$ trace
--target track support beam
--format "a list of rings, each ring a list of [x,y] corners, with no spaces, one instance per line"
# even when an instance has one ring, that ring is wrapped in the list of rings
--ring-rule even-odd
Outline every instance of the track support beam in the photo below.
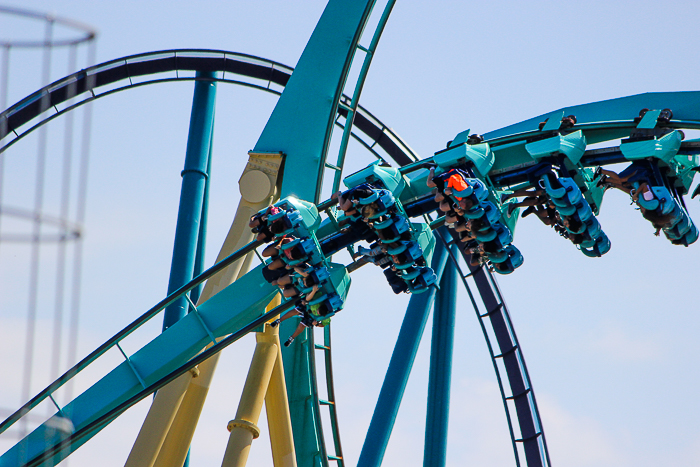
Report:
[[[446,462],[447,443],[451,379],[456,303],[457,269],[451,261],[446,264],[441,280],[434,307],[428,392],[428,397],[423,466],[428,467],[444,467]]]
[[[168,427],[172,424],[175,414],[172,410],[173,407],[177,408],[180,404],[191,379],[199,374],[196,369],[184,374],[158,392],[159,397],[154,400],[151,410],[170,415],[168,419],[147,418],[142,426],[133,448],[125,464],[125,467],[133,467],[137,466],[146,459],[150,459],[153,462],[162,446],[165,439],[166,431],[159,429],[159,425],[164,424]]]
[[[277,356],[265,397],[266,412],[274,467],[297,467],[289,404],[280,343],[279,336],[279,326],[272,328],[265,325],[265,332],[256,334],[256,341],[261,342],[273,342],[277,348]],[[279,294],[270,304],[269,309],[273,309],[281,303]]]
[[[198,378],[191,380],[179,406],[170,406],[154,402],[144,423],[160,431],[165,439],[156,457],[134,455],[138,439],[132,451],[133,457],[138,460],[133,467],[170,467],[174,465],[183,465],[187,454],[187,448],[190,444],[218,362],[218,354],[199,365],[200,374]],[[250,154],[248,163],[239,181],[241,197],[235,217],[216,261],[220,261],[254,239],[248,224],[251,215],[273,202],[278,196],[278,177],[283,159],[282,154]],[[247,272],[254,255],[248,255],[245,259],[237,261],[208,280],[197,303],[198,306],[241,277]],[[150,418],[160,419],[160,422],[151,424]],[[260,186],[268,187],[265,193],[261,193]],[[160,390],[156,396],[157,400],[164,391]],[[260,175],[267,178],[266,184]],[[258,180],[257,184],[249,183]]]
[[[235,419],[229,422],[227,427],[231,434],[229,438],[222,465],[224,467],[244,467],[246,463],[253,439],[259,438],[260,431],[257,425],[264,400],[266,408],[273,458],[274,467],[296,467],[296,462],[291,423],[279,338],[279,327],[272,327],[265,325],[263,333],[256,333],[256,346]],[[280,297],[278,296],[266,307],[268,312],[281,304]]]
[[[202,216],[207,217],[203,211],[208,175],[208,163],[212,139],[216,93],[216,81],[196,81],[194,91],[184,169],[182,173],[182,184],[169,282],[167,293],[171,293],[192,279],[198,250],[198,241]],[[187,313],[188,304],[184,296],[165,308],[163,330],[165,330],[180,319]],[[215,73],[207,72],[197,72],[197,78],[216,78]]]
[[[379,467],[382,462],[396,418],[405,389],[436,293],[436,287],[433,286],[426,292],[411,297],[378,399],[363,446],[358,463],[358,467]],[[437,242],[431,265],[439,280],[442,276],[448,257],[447,251],[443,243]]]
[[[244,467],[246,463],[253,439],[259,438],[260,431],[257,425],[266,393],[277,357],[279,349],[278,345],[268,342],[258,342],[256,346],[235,419],[229,422],[227,428],[231,432],[221,467]]]

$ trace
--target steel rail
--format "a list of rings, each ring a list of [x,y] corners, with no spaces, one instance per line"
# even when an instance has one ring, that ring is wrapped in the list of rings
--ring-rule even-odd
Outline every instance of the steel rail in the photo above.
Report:
[[[336,164],[339,169],[334,175],[332,192],[339,190],[342,177],[342,173],[349,140],[363,87],[377,46],[396,0],[389,0],[379,20],[371,40],[369,47],[365,48],[357,44],[357,48],[365,52],[365,57],[358,77],[355,86],[352,98],[348,106],[346,104],[346,122],[341,141]]]
[[[179,77],[179,71],[209,71],[222,72],[223,76],[215,81],[247,86],[278,95],[282,92],[271,87],[274,83],[283,89],[293,72],[292,68],[277,62],[246,54],[218,50],[196,49],[176,49],[137,54],[113,60],[87,68],[56,81],[31,94],[0,113],[0,140],[13,133],[16,137],[0,147],[0,154],[28,134],[57,116],[101,97],[120,91],[143,85],[177,81],[191,81],[196,79],[192,76]],[[352,136],[371,148],[378,146],[400,165],[415,161],[419,158],[398,135],[362,106],[358,106],[353,126],[371,140],[371,146],[354,131]],[[134,83],[133,78],[176,71],[176,77],[157,79]],[[53,110],[55,112],[23,131],[18,131],[21,127],[42,114]],[[264,85],[226,78],[228,74],[259,80]],[[99,89],[125,80],[130,84],[99,93]],[[59,110],[58,105],[84,94],[81,101]],[[343,95],[342,100],[351,100]]]
[[[517,467],[520,467],[519,455],[517,449],[516,438],[514,432],[509,408],[508,407],[503,381],[496,361],[493,346],[490,341],[487,330],[482,319],[480,317],[479,309],[473,294],[467,280],[473,273],[464,274],[458,259],[450,247],[453,243],[447,241],[439,231],[435,228],[434,232],[447,249],[449,256],[449,260],[452,261],[460,276],[461,281],[468,294],[470,300],[473,307],[482,330],[493,365],[503,403],[515,457]]]
[[[505,303],[495,280],[491,274],[481,266],[475,268],[469,267],[470,271],[468,275],[464,273],[455,254],[449,249],[450,245],[457,241],[448,242],[439,231],[433,231],[448,249],[449,259],[453,262],[459,273],[464,287],[466,289],[482,330],[495,371],[505,411],[516,463],[517,467],[521,465],[517,444],[541,437],[544,457],[539,456],[533,460],[540,466],[550,466],[549,454],[538,408],[523,355],[508,312]],[[498,312],[503,315],[506,326],[506,330],[512,338],[514,351],[517,355],[522,382],[526,388],[525,394],[515,394],[512,388],[513,378],[517,376],[506,369],[506,373],[511,391],[511,395],[507,396],[504,387],[501,372],[498,367],[497,359],[505,354],[501,348],[501,355],[496,355],[484,322],[485,318],[489,317]],[[483,315],[480,312],[466,278],[472,277],[482,270],[489,279],[500,303],[496,310],[487,310]],[[539,428],[533,437],[517,439],[513,427],[511,412],[508,406],[508,400],[514,400],[518,397],[527,397],[531,394],[531,404],[534,409],[534,416],[529,420],[520,419],[525,415],[516,410],[518,425],[522,432],[523,422],[532,421],[534,426]],[[532,451],[526,452],[526,462],[528,466],[532,466],[528,454],[532,455]],[[470,260],[465,253],[461,252],[465,261]],[[498,330],[494,327],[494,334],[498,341]],[[479,284],[476,284],[482,298],[484,293],[480,289]],[[497,344],[501,347],[500,340]]]
[[[253,241],[241,248],[203,272],[159,302],[76,364],[38,394],[31,399],[9,417],[0,424],[0,434],[4,432],[25,414],[42,402],[69,380],[118,343],[156,315],[167,306],[206,280],[210,278],[234,262],[243,257],[263,243],[257,241]]]
[[[201,69],[223,71],[225,76],[217,81],[247,86],[276,94],[281,92],[271,88],[272,83],[283,87],[293,70],[281,64],[249,55],[221,51],[188,49],[155,52],[140,54],[118,59],[88,68],[56,82],[29,96],[0,114],[0,138],[14,132],[16,138],[0,148],[0,153],[30,132],[61,114],[101,97],[124,90],[149,84],[187,80],[192,81],[195,77],[181,77],[158,79],[135,83],[130,78],[145,75],[165,72],[194,71]],[[354,137],[373,152],[374,146],[379,146],[401,166],[409,165],[407,172],[423,163],[409,147],[390,129],[359,105],[353,125],[373,141],[371,145],[353,133]],[[199,284],[200,275],[160,303],[161,309],[182,294]],[[69,379],[61,379],[77,369],[94,355],[96,350],[41,393],[46,398],[52,389],[56,389]],[[19,127],[52,108],[56,112],[23,132],[17,133]],[[90,93],[84,100],[59,111],[57,105],[82,93]],[[128,79],[130,84],[95,95],[96,88]],[[238,80],[226,79],[226,73],[263,80],[267,86]],[[41,108],[39,104],[45,95],[49,96],[50,108]],[[13,415],[28,409],[35,397]],[[0,433],[7,428],[8,419],[0,425]],[[159,312],[154,307],[145,314]],[[259,75],[263,71],[267,73],[267,79]],[[502,142],[508,137],[493,139]],[[507,412],[508,424],[512,424]],[[71,88],[75,94],[68,94]],[[187,54],[201,54],[196,56]],[[515,442],[513,433],[511,437]]]
[[[101,416],[70,435],[64,440],[48,449],[26,463],[21,467],[32,467],[40,465],[44,462],[58,453],[68,448],[76,442],[89,435],[94,431],[102,428],[126,410],[146,397],[206,360],[268,321],[273,319],[293,307],[294,301],[287,301],[260,316],[234,333],[230,334],[211,347],[194,357],[186,363],[169,373]]]
[[[1,153],[27,135],[60,115],[99,98],[124,90],[150,84],[197,79],[191,77],[180,77],[179,71],[217,70],[223,72],[223,77],[217,81],[246,86],[279,95],[280,91],[272,88],[272,83],[284,88],[294,69],[281,64],[249,55],[218,51],[176,50],[135,55],[110,61],[81,71],[53,83],[27,97],[0,114],[0,139],[13,132],[16,137],[0,148]],[[367,110],[359,106],[356,113],[355,127],[370,139],[369,143],[355,132],[351,132],[353,137],[378,158],[383,159],[373,147],[378,146],[399,164],[414,160],[418,158],[396,134]],[[164,78],[134,83],[133,78],[150,74],[176,71],[176,78]],[[56,113],[48,115],[25,131],[18,133],[20,127],[38,116],[52,110]],[[340,442],[336,435],[339,431],[336,418],[332,416],[334,438],[337,457],[342,457]],[[228,73],[245,77],[266,80],[263,85],[225,77]],[[97,88],[128,79],[128,85],[96,93]],[[58,105],[81,94],[84,99],[59,111]],[[327,351],[326,361],[331,358]]]

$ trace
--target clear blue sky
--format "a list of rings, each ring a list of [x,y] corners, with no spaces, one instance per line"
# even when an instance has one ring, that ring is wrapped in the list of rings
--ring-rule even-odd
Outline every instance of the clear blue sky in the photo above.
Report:
[[[700,244],[684,249],[652,235],[653,229],[621,193],[608,192],[599,219],[614,246],[602,259],[588,258],[530,216],[518,225],[515,243],[525,256],[525,264],[510,276],[499,278],[526,358],[555,466],[691,466],[700,464],[699,404],[694,390],[700,382],[696,330],[700,324],[693,295],[700,258]],[[688,1],[592,2],[430,2],[397,1],[366,82],[361,104],[401,135],[421,157],[428,157],[465,128],[481,133],[566,106],[652,91],[698,90],[699,67],[690,51],[699,42],[697,3]],[[165,295],[192,92],[191,83],[144,87],[105,98],[95,104],[87,218],[80,355],[86,354]],[[294,66],[324,7],[324,1],[196,2],[24,0],[21,7],[60,14],[98,28],[97,62],[159,49],[210,48],[253,54]],[[392,296],[379,271],[366,268],[356,275],[346,308],[334,321],[334,365],[341,432],[348,465],[355,465],[408,298]],[[447,465],[514,465],[498,389],[478,323],[465,294],[460,293]],[[222,84],[218,96],[208,265],[213,263],[238,203],[237,182],[249,149],[253,147],[276,100],[273,96]],[[218,464],[227,440],[226,423],[233,418],[252,349],[252,337],[225,352],[194,442],[192,466]],[[5,368],[18,366],[22,356],[26,294],[25,248],[0,247],[0,360]],[[430,330],[428,326],[386,456],[385,465],[415,465],[422,456]],[[123,465],[148,406],[147,401],[134,408],[71,457],[71,466]],[[33,154],[36,142],[29,139],[6,153],[7,172],[14,175],[4,191],[8,204],[32,206],[33,170],[25,154]],[[29,63],[39,57],[13,58],[10,82],[11,103],[39,88],[38,70]],[[20,406],[18,380],[0,379],[2,407]],[[249,465],[271,465],[265,433],[253,446]],[[39,343],[50,336],[51,302],[45,298],[38,318]],[[48,381],[48,344],[37,348],[39,361],[35,393]],[[351,170],[371,161],[358,147],[350,148]],[[57,53],[51,79],[68,75],[67,65]],[[698,199],[687,201],[691,216],[700,221]],[[57,162],[62,145],[56,137],[51,154]],[[0,38],[12,28],[0,26]]]

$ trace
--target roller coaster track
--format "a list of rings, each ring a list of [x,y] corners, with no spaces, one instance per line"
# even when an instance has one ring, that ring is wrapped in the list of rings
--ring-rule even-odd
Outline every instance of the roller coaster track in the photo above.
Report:
[[[197,79],[238,84],[280,95],[292,75],[293,69],[278,63],[248,55],[214,50],[168,50],[126,57],[88,68],[51,84],[24,99],[0,114],[0,154],[32,131],[66,112],[104,96],[143,85]],[[458,257],[450,257],[458,270],[478,317],[496,373],[506,413],[517,465],[520,465],[519,446],[523,447],[528,467],[551,465],[534,394],[525,363],[506,305],[495,281],[486,268],[471,269],[466,275]],[[510,151],[538,136],[538,123],[562,112],[578,117],[576,128],[584,131],[588,145],[627,137],[635,127],[634,118],[642,108],[672,108],[675,118],[667,126],[671,128],[700,129],[700,93],[651,93],[566,108],[484,134],[495,155],[495,163],[487,178],[496,187],[511,186],[524,181],[524,170],[534,163],[524,151]],[[245,308],[250,313],[237,321],[229,317],[228,324],[212,329],[193,304],[191,314],[179,328],[190,326],[199,333],[198,342],[189,344],[188,353],[167,355],[168,361],[157,371],[145,374],[136,353],[130,358],[122,351],[125,361],[121,366],[124,390],[120,397],[106,402],[93,418],[76,422],[76,431],[63,439],[51,438],[53,446],[41,452],[34,451],[26,465],[40,465],[64,457],[132,405],[272,317],[292,306],[286,303],[265,314],[259,309],[259,302],[274,292],[271,286],[255,298],[259,301]],[[359,93],[351,98],[336,92],[330,100],[338,109],[332,122],[346,130],[343,136],[345,144],[350,134],[376,157],[384,159],[375,149],[380,148],[407,172],[422,162],[397,135],[358,104]],[[61,416],[64,409],[52,397],[53,392],[109,349],[119,346],[120,341],[171,303],[221,268],[258,246],[250,244],[200,275],[149,310],[137,320],[89,355],[0,425],[0,434],[44,399],[51,399]],[[343,465],[332,384],[330,330],[324,333],[324,345],[313,347],[324,352],[328,401],[319,401],[314,372],[310,400],[315,411],[320,404],[330,407],[335,449],[335,456],[327,456],[322,431],[319,425],[321,465],[332,459]],[[583,166],[600,165],[624,161],[618,148],[587,150],[580,161]],[[684,141],[678,154],[699,154],[700,145],[697,141]],[[325,162],[324,167],[336,170],[335,185],[339,183],[344,153],[336,164]],[[201,342],[212,342],[225,334],[229,335],[205,352],[198,354]],[[14,448],[0,459],[0,466],[20,464],[8,459],[18,451]],[[193,72],[219,72],[220,78],[196,78]],[[475,301],[468,280],[473,281],[481,296],[481,306]],[[306,359],[313,371],[314,361],[313,352]],[[352,53],[344,57],[346,69],[352,60]],[[247,278],[251,284],[257,279],[252,271]],[[363,49],[367,54],[364,70],[373,52]],[[199,309],[208,310],[216,305],[204,304]],[[508,386],[504,384],[501,367],[505,370]],[[39,429],[35,439],[48,433]],[[363,25],[368,13],[358,17]],[[330,134],[330,125],[326,130],[326,145]],[[354,39],[359,49],[358,28]],[[508,406],[515,405],[515,417]],[[169,340],[161,335],[158,342]]]
[[[42,402],[74,376],[84,369],[102,355],[155,316],[166,307],[202,283],[252,251],[262,243],[255,241],[245,246],[211,267],[169,295],[151,308],[134,321],[79,362],[48,386],[0,424],[0,434],[4,432],[25,414]]]
[[[281,90],[290,78],[293,69],[279,63],[244,54],[223,51],[186,49],[182,50],[169,50],[129,56],[91,67],[59,80],[27,97],[0,114],[0,140],[8,136],[15,135],[0,146],[0,154],[34,130],[63,114],[91,101],[121,91],[151,84],[198,79],[183,72],[218,71],[224,75],[215,81],[242,85],[279,95]],[[516,443],[522,442],[525,447],[528,466],[549,465],[544,463],[541,448],[538,457],[527,453],[535,453],[530,446],[541,441],[546,450],[534,396],[519,345],[513,354],[511,336],[515,335],[504,305],[489,315],[492,321],[500,316],[505,326],[493,326],[496,342],[492,343],[488,332],[484,332],[501,390],[515,452],[516,464],[520,465]],[[134,395],[76,432],[26,465],[38,465],[69,447],[79,445],[129,407],[232,342],[261,323],[288,308],[288,304],[284,304],[235,332],[215,346],[142,389]],[[0,433],[8,428],[25,413],[45,399],[73,376],[180,296],[184,294],[244,253],[240,251],[211,268],[149,310],[137,320],[82,360],[1,424]],[[353,124],[365,137],[353,132],[352,136],[377,157],[382,158],[375,148],[380,148],[401,167],[418,161],[417,155],[390,129],[365,109],[358,105]],[[333,393],[330,334],[328,330],[324,335],[324,345],[315,347],[323,351],[327,377],[328,401],[331,413],[335,455],[327,457],[343,466]],[[506,396],[493,348],[499,348],[505,362],[509,352],[518,358],[519,365],[506,367],[511,396]],[[521,410],[516,398],[517,419],[513,421],[508,410],[508,399],[520,397],[520,387],[528,389],[527,401],[532,410]],[[340,119],[347,116],[350,98],[343,95],[336,124],[342,126]],[[517,439],[513,427],[514,421],[518,423],[524,438],[531,431],[529,427],[537,427],[535,438]],[[480,274],[490,277],[489,282],[495,287],[495,282],[488,271],[482,270]],[[256,248],[251,244],[246,251]],[[483,317],[479,319],[484,330]],[[164,76],[174,72],[175,76]]]
[[[205,281],[254,250],[261,242],[253,241],[205,271],[166,297],[75,365],[0,424],[0,435],[27,413],[42,402],[49,398],[55,405],[59,415],[63,415],[66,408],[58,405],[53,397],[54,392],[111,349],[116,348],[120,349],[127,363],[142,387],[137,393],[123,400],[119,400],[117,405],[81,426],[72,434],[39,455],[27,460],[26,465],[39,465],[66,449],[82,444],[81,440],[94,434],[125,410],[237,340],[262,324],[293,307],[293,302],[286,302],[267,313],[263,314],[218,342],[214,335],[216,331],[209,328],[195,307],[192,313],[197,319],[214,345],[206,351],[194,356],[165,375],[148,384],[139,373],[130,358],[121,350],[120,342],[157,315],[169,305]],[[11,465],[4,456],[0,460],[0,465]]]
[[[449,246],[458,242],[459,238],[455,236],[450,240],[446,239],[438,229],[433,232],[447,249],[450,260],[457,270],[462,283],[467,292],[482,329],[496,375],[505,411],[516,460],[516,465],[520,466],[517,443],[522,443],[527,465],[551,465],[549,454],[534,393],[525,362],[508,310],[497,283],[489,270],[481,266],[475,267],[469,265],[469,257],[465,252],[461,252],[469,271],[465,273],[458,258]],[[468,281],[469,277],[473,279],[480,296],[485,311],[481,312]],[[499,359],[503,361],[508,382],[510,395],[506,394],[500,369],[498,363]],[[488,326],[493,332],[501,354],[496,354],[488,332]],[[514,421],[508,402],[514,401],[517,417]],[[520,437],[515,434],[514,425],[519,427]]]
[[[194,76],[188,76],[185,72],[217,71],[222,73],[222,78],[217,81],[250,87],[279,95],[291,76],[293,69],[280,63],[245,54],[211,50],[180,49],[139,54],[117,59],[82,70],[50,84],[17,103],[0,114],[0,140],[11,134],[15,137],[0,146],[0,154],[31,132],[61,115],[91,101],[121,91],[150,84],[196,80]],[[335,123],[342,128],[341,118],[346,118],[350,109],[354,112],[352,125],[366,137],[361,137],[354,131],[350,132],[354,139],[378,158],[383,159],[374,147],[380,148],[399,165],[415,161],[419,158],[394,132],[361,106],[351,107],[352,99],[343,94]],[[343,465],[342,454],[332,380],[330,333],[329,327],[324,335],[324,344],[314,347],[323,351],[327,378],[328,401],[324,401],[329,408],[335,449],[334,454],[328,458],[337,461],[339,466]],[[81,100],[72,102],[59,110],[59,106],[77,98]],[[146,76],[150,79],[137,82],[133,80]],[[163,75],[175,73],[175,77]]]
[[[221,72],[223,76],[215,81],[246,86],[279,95],[291,76],[294,69],[277,62],[241,53],[200,49],[178,49],[151,52],[124,57],[93,66],[70,75],[42,88],[0,113],[0,141],[7,136],[15,135],[12,139],[0,145],[0,154],[35,129],[68,111],[99,98],[124,90],[144,85],[177,81],[192,81],[196,79],[191,72]],[[401,166],[418,160],[417,156],[401,138],[364,108],[359,106],[352,125],[368,137],[368,141],[353,132],[353,137],[377,157],[382,159],[373,147],[378,146]],[[338,117],[345,117],[351,98],[343,95]],[[60,109],[60,105],[68,103],[72,99],[80,99]],[[142,81],[133,81],[145,76],[150,78]],[[176,76],[163,76],[173,71]]]

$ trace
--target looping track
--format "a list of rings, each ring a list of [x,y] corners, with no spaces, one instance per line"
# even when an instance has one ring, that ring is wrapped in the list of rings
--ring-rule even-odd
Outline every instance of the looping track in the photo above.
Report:
[[[14,133],[14,138],[0,145],[0,154],[34,129],[64,113],[93,100],[137,86],[176,81],[192,81],[196,79],[193,72],[220,72],[223,76],[216,81],[246,86],[279,95],[291,76],[293,68],[273,61],[241,53],[213,50],[191,49],[177,49],[138,54],[117,59],[76,72],[39,90],[0,113],[0,140]],[[417,161],[418,157],[402,139],[367,110],[360,106],[352,124],[366,137],[353,133],[354,137],[377,157],[382,158],[374,149],[376,145],[401,166]],[[345,117],[347,111],[341,105],[338,117]],[[350,102],[349,96],[343,96],[342,102]],[[80,99],[67,105],[68,100]],[[144,77],[149,78],[141,81],[133,81]]]
[[[0,146],[0,154],[31,132],[61,115],[82,105],[107,95],[144,85],[196,79],[193,72],[220,72],[223,76],[215,81],[241,85],[280,95],[294,69],[276,62],[249,55],[225,51],[184,49],[161,51],[129,56],[81,70],[37,91],[0,114],[0,139],[15,135]],[[520,465],[517,443],[522,443],[528,466],[550,465],[536,403],[522,353],[506,308],[494,279],[487,269],[477,269],[468,274],[460,274],[479,318],[494,365],[507,415],[517,465]],[[378,158],[384,159],[374,148],[381,148],[398,166],[405,166],[420,159],[399,136],[365,109],[359,106],[352,125],[360,132],[353,132],[353,137]],[[79,445],[86,441],[81,438],[102,427],[129,407],[203,359],[207,353],[172,371],[166,376],[151,384],[77,432],[67,440],[32,460],[28,465],[39,465],[74,441]],[[95,359],[101,351],[109,347],[162,309],[163,304],[186,292],[184,287],[175,294],[168,297],[79,363],[0,425],[0,431],[4,431],[25,412]],[[480,313],[465,279],[472,275],[486,307],[487,313]],[[259,318],[224,341],[227,345],[254,328]],[[504,362],[508,388],[504,386],[497,362],[500,358]],[[335,124],[343,126],[340,120],[348,114],[340,105]],[[513,417],[508,406],[509,401],[514,401],[517,417]],[[486,329],[487,317],[495,337],[494,343]],[[198,283],[206,279],[202,274],[191,282]],[[451,255],[450,259],[460,271],[457,258]],[[326,352],[326,365],[330,363],[330,352]],[[347,103],[351,99],[344,95],[340,101]],[[328,379],[328,387],[332,389],[332,380]]]

